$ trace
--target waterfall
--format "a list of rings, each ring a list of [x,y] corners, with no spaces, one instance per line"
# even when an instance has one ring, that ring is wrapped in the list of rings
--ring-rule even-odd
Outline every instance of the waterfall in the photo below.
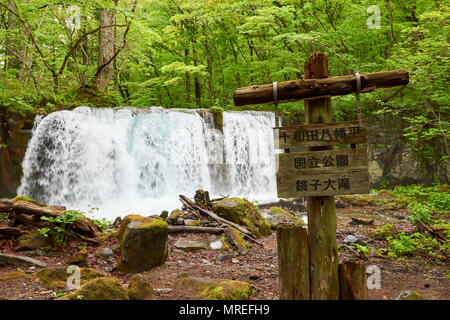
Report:
[[[215,130],[211,113],[185,109],[165,109],[156,107],[141,109],[127,107],[111,109],[79,107],[72,111],[60,111],[36,119],[32,137],[30,141],[22,164],[23,176],[17,193],[50,204],[57,204],[89,213],[94,217],[104,217],[111,220],[118,216],[135,213],[147,216],[180,207],[178,195],[183,194],[192,197],[196,189],[208,190],[212,196],[226,195],[246,197],[250,200],[272,200],[276,198],[275,164],[272,128],[274,124],[274,115],[268,112],[223,112],[223,131]]]

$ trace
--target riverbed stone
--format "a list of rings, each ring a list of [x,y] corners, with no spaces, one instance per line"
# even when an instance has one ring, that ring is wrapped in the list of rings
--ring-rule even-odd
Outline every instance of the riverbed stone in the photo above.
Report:
[[[145,271],[162,264],[166,261],[168,253],[168,232],[167,223],[159,218],[142,218],[144,219],[132,221],[128,223],[120,239],[120,256],[116,269],[123,272],[134,273]]]
[[[272,232],[270,225],[262,215],[257,207],[246,199],[234,198],[225,198],[215,204],[212,208],[213,212],[225,219],[246,227],[256,236],[266,235],[270,235]]]
[[[180,238],[174,243],[174,247],[181,250],[187,251],[191,251],[205,249],[209,249],[210,247],[210,241],[206,240],[197,240],[184,238]]]
[[[54,267],[52,268],[47,268],[35,273],[36,274],[32,275],[36,277],[50,289],[62,289],[66,288],[68,278],[75,273],[69,271],[72,271],[66,267]],[[81,284],[83,284],[90,280],[107,276],[103,273],[91,268],[80,268],[80,280]]]

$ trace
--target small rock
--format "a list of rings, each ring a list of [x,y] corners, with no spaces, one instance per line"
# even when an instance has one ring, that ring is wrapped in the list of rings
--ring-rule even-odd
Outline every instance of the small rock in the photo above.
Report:
[[[127,289],[129,299],[132,300],[145,300],[149,298],[154,295],[154,291],[152,286],[148,280],[141,274],[137,274],[131,278]]]
[[[399,220],[404,220],[405,218],[405,216],[399,213],[397,214],[395,214],[394,217]]]
[[[366,246],[367,244],[366,242],[361,239],[356,237],[352,235],[347,235],[343,241],[346,244],[350,244],[355,243],[357,244]]]
[[[160,216],[162,219],[166,219],[167,218],[169,214],[168,211],[165,210],[161,212]]]
[[[113,257],[114,253],[112,249],[108,247],[107,247],[100,249],[99,255],[106,260],[107,260]]]
[[[174,290],[170,288],[158,288],[160,289],[155,289],[156,292],[160,294],[167,294],[172,292]]]
[[[239,260],[234,258],[233,259],[232,257],[231,262],[235,264],[239,263]]]
[[[114,221],[112,225],[115,228],[119,228],[122,222],[122,218],[120,217],[121,216],[117,217]]]
[[[250,280],[256,280],[260,278],[260,275],[256,274],[251,274],[249,277]]]
[[[107,266],[103,269],[107,272],[112,272],[115,268],[111,266]]]
[[[425,288],[429,288],[430,286],[430,284],[429,283],[425,283],[424,286]]]
[[[212,264],[209,260],[203,259],[201,259],[201,262],[207,265],[212,265]]]
[[[82,265],[87,265],[88,253],[86,249],[82,249],[74,254],[73,256],[69,258],[68,262],[69,264]]]
[[[407,290],[409,291],[404,291],[400,292],[396,298],[396,300],[423,300],[423,299],[420,293],[416,292],[417,291]]]

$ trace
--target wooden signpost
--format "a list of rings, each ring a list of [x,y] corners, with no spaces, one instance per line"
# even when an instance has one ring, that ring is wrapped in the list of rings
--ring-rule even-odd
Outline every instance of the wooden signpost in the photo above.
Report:
[[[329,77],[328,60],[321,52],[314,52],[305,64],[305,79],[239,88],[234,91],[234,101],[236,106],[269,102],[279,102],[305,99],[305,126],[274,127],[275,147],[286,152],[278,155],[277,190],[279,198],[291,198],[307,196],[308,224],[307,236],[297,225],[288,226],[284,225],[277,228],[278,251],[280,278],[280,299],[346,299],[350,297],[361,299],[367,298],[364,264],[344,262],[339,265],[336,237],[335,195],[369,193],[369,185],[367,148],[355,146],[366,141],[365,123],[361,120],[333,123],[331,108],[331,96],[369,92],[379,88],[386,88],[408,84],[409,78],[407,71],[399,70],[334,77]],[[307,147],[306,152],[291,152],[291,148]],[[350,145],[350,148],[333,149],[337,145]],[[350,269],[359,277],[352,277],[347,274]]]

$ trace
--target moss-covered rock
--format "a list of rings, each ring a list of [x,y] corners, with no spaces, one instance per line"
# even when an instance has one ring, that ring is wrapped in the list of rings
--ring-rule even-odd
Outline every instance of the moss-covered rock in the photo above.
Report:
[[[341,196],[341,198],[343,201],[348,203],[352,205],[353,206],[365,206],[374,205],[375,203],[375,201],[367,195],[345,195]]]
[[[88,255],[88,251],[85,249],[83,249],[78,251],[69,258],[68,261],[69,264],[82,265],[86,265],[87,263]]]
[[[415,291],[409,290],[408,291],[404,291],[400,292],[396,298],[396,300],[421,300],[423,299],[421,294]]]
[[[244,240],[243,236],[241,235],[237,229],[231,227],[227,227],[224,232],[224,234],[226,241],[230,243],[232,245],[237,248],[238,252],[241,254],[245,254],[250,246],[250,244]]]
[[[185,219],[184,222],[185,225],[188,226],[200,226],[200,221],[198,220],[189,219]]]
[[[177,224],[177,220],[181,218],[184,218],[184,213],[183,211],[179,209],[174,209],[170,214],[167,219],[172,224]]]
[[[248,283],[240,281],[225,279],[214,279],[195,277],[187,277],[182,279],[181,284],[194,289],[197,293],[196,298],[206,300],[248,300],[251,295],[255,293],[255,291],[252,285]]]
[[[162,264],[166,261],[168,252],[168,234],[167,223],[159,218],[153,217],[139,220],[135,219],[127,224],[120,239],[120,256],[117,266],[117,270],[130,273],[137,273],[148,270]],[[124,221],[127,221],[128,216]]]
[[[210,108],[210,112],[212,113],[214,121],[215,128],[219,130],[223,130],[223,108],[216,106],[214,106]]]
[[[234,198],[226,198],[216,203],[212,208],[212,211],[223,218],[248,228],[255,236],[266,235],[270,235],[272,232],[271,227],[264,217],[260,214],[259,209],[246,199]]]
[[[394,236],[394,228],[392,224],[386,224],[378,228],[374,229],[370,231],[370,236],[375,239],[385,240],[387,237],[391,237]]]
[[[48,246],[50,243],[48,239],[36,230],[32,230],[32,231],[22,235],[17,238],[17,243],[16,250],[19,251],[33,250]]]
[[[138,274],[133,276],[130,280],[127,290],[128,296],[130,300],[145,300],[151,298],[154,294],[154,290],[152,286],[148,280],[142,274]]]
[[[122,285],[116,278],[108,277],[101,277],[87,282],[78,289],[62,297],[55,299],[58,300],[128,300],[128,293]]]
[[[67,273],[67,267],[58,267],[56,268],[48,268],[35,273],[33,276],[35,276],[39,279],[48,287],[51,289],[62,289],[66,288],[67,282],[68,277],[72,275],[72,273]],[[101,277],[105,277],[106,275],[94,269],[88,268],[80,268],[80,280],[81,284],[85,283],[88,281]]]
[[[267,221],[270,225],[272,229],[276,229],[277,226],[281,223],[291,223],[301,225],[306,225],[302,218],[298,217],[297,217],[288,211],[282,208],[278,207],[270,207],[269,209],[269,213],[266,214],[265,217]]]

